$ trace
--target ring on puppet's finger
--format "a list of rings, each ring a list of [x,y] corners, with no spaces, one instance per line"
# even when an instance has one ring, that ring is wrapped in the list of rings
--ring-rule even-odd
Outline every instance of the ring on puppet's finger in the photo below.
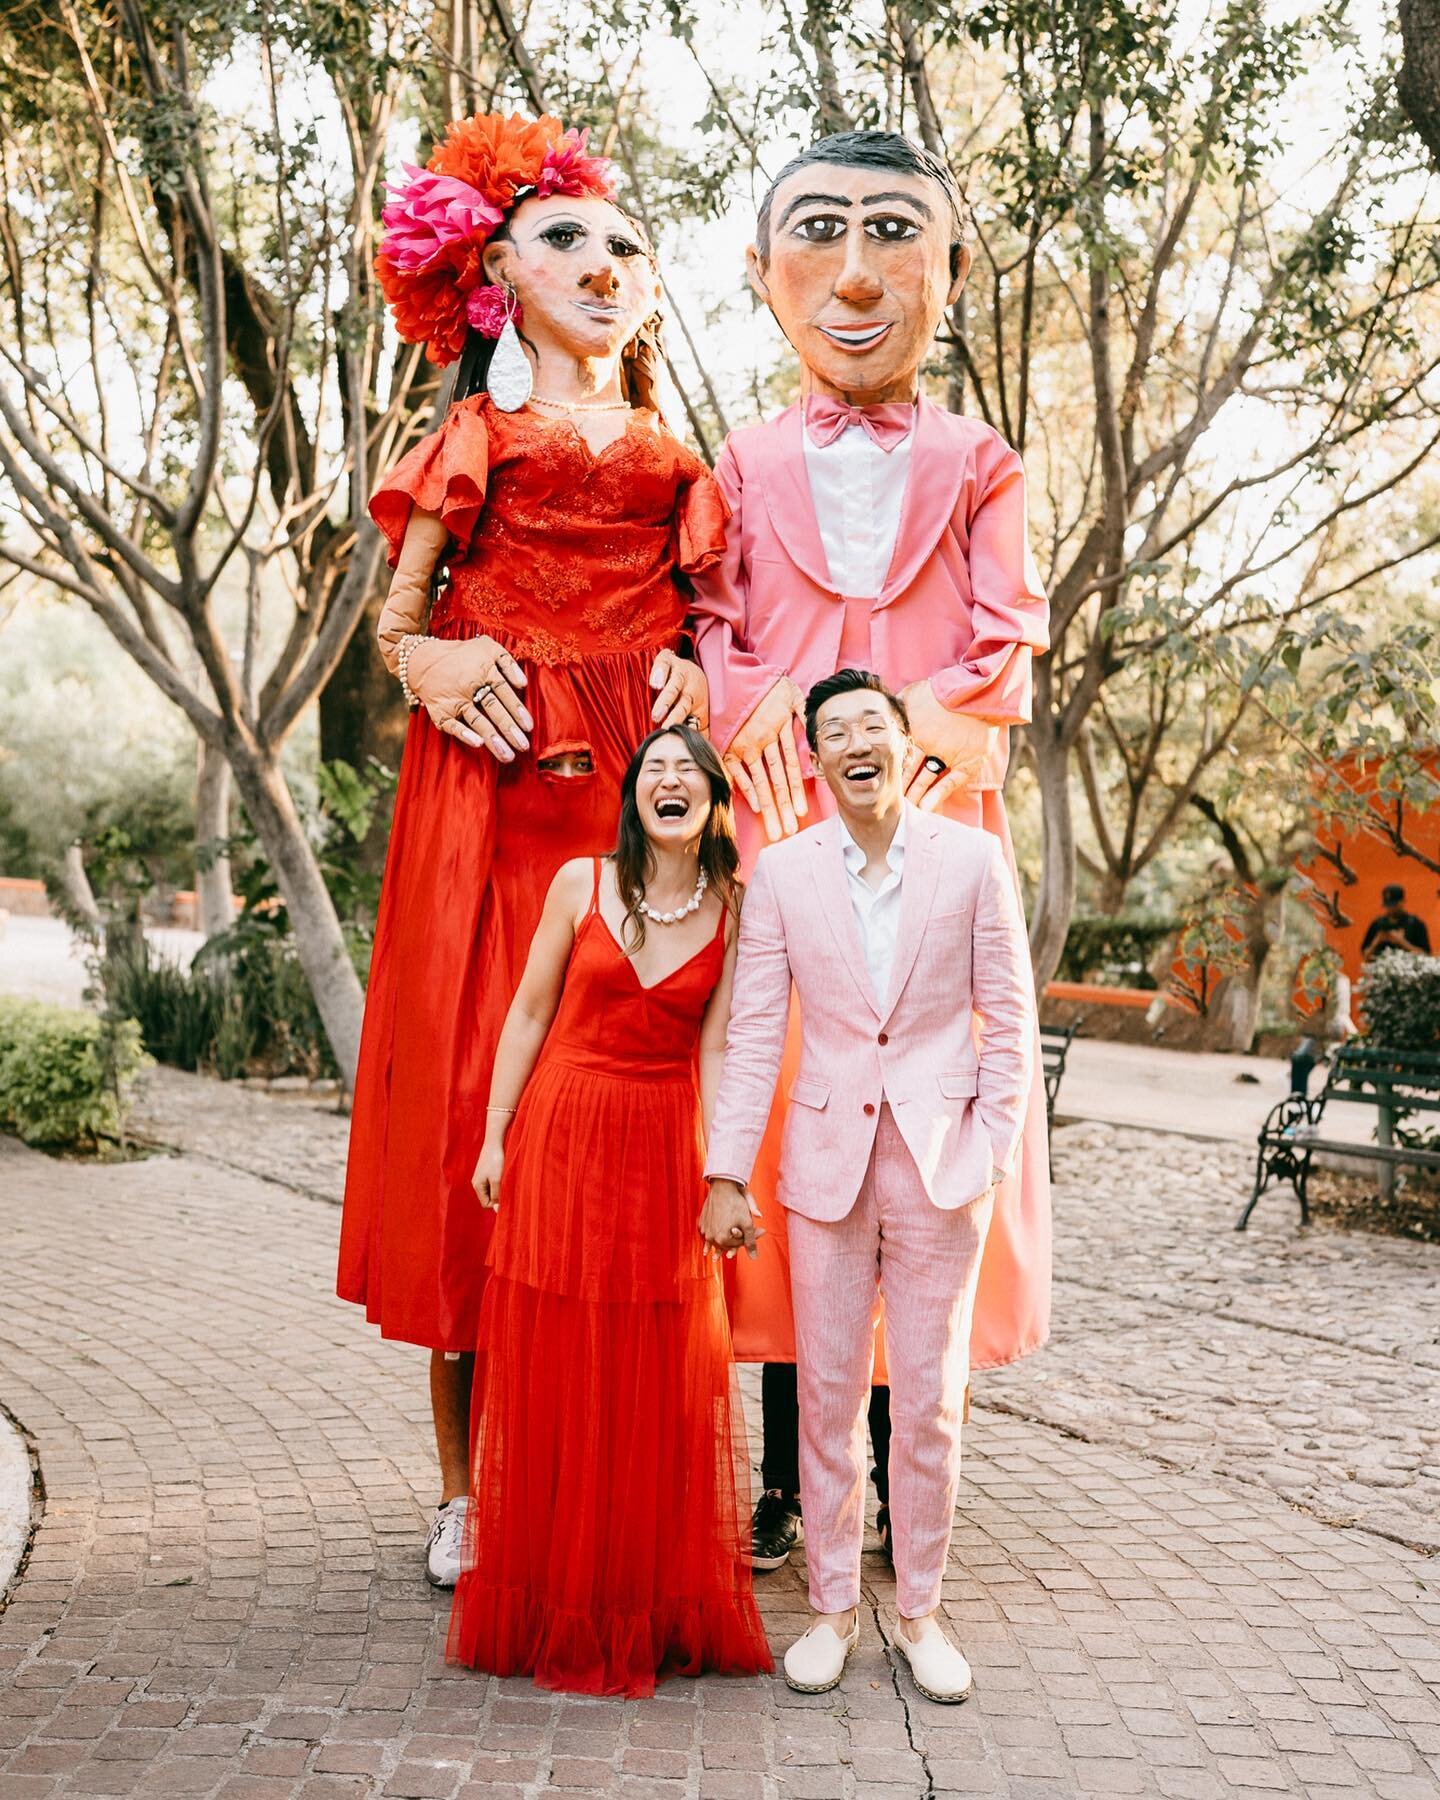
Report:
[[[485,701],[494,691],[493,684],[485,683],[477,687],[472,697],[475,706],[482,707]]]
[[[477,737],[477,743],[502,762],[514,761],[514,753],[488,718],[471,705],[461,709],[459,716]]]
[[[501,690],[488,685],[477,693],[476,705],[484,718],[513,749],[518,751],[528,749],[530,745],[523,728],[522,710],[508,689]]]
[[[945,773],[947,766],[941,757],[933,755],[926,755],[923,760],[923,767],[933,774],[938,775]]]
[[[921,810],[931,811],[937,810],[952,795],[963,790],[965,785],[965,771],[952,770],[942,778],[936,780],[934,784],[918,801]]]

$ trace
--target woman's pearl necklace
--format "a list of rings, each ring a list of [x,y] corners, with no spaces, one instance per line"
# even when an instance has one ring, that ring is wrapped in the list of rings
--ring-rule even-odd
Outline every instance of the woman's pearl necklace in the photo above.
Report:
[[[545,406],[573,412],[608,412],[622,410],[631,410],[630,403],[623,400],[616,402],[590,402],[565,400],[532,394],[529,399],[531,404]]]
[[[635,910],[653,923],[667,925],[675,923],[698,910],[708,885],[708,873],[701,869],[694,893],[686,905],[675,910],[657,913],[651,909],[644,897],[637,902]]]

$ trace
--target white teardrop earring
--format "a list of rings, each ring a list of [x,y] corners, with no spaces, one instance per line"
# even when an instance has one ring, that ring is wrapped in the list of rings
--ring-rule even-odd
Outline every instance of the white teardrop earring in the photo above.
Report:
[[[520,341],[514,322],[517,305],[513,288],[506,282],[506,319],[495,345],[486,380],[487,390],[494,405],[500,410],[510,413],[520,410],[529,400],[533,386],[533,370]]]

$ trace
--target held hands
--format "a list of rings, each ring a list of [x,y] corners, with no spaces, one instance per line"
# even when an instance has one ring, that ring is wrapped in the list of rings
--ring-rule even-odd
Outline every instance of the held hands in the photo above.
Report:
[[[808,814],[808,803],[794,740],[793,721],[804,716],[804,696],[794,681],[782,676],[760,700],[734,736],[723,758],[728,777],[752,809],[761,816],[769,842],[798,832],[800,819]]]
[[[708,684],[701,669],[672,650],[662,649],[657,656],[649,678],[651,688],[659,691],[652,710],[652,721],[656,728],[690,722],[703,733],[709,726]]]
[[[764,1236],[764,1229],[756,1223],[761,1215],[747,1191],[729,1179],[721,1178],[712,1181],[698,1224],[698,1229],[707,1246],[706,1255],[724,1254],[730,1260],[742,1247],[752,1259],[757,1255],[759,1237]]]
[[[488,1138],[482,1148],[471,1182],[483,1209],[498,1211],[504,1160],[503,1143],[493,1142]]]
[[[484,636],[463,640],[420,639],[413,641],[408,660],[408,683],[437,727],[473,748],[484,748],[501,763],[513,762],[515,753],[528,749],[533,721],[520,696],[528,678],[513,657],[493,638]]]
[[[900,695],[908,711],[916,752],[907,773],[906,799],[927,811],[937,810],[952,794],[975,787],[997,742],[1000,729],[974,716],[950,711],[939,702],[928,679],[908,685]],[[934,758],[945,766],[940,770],[926,766]]]

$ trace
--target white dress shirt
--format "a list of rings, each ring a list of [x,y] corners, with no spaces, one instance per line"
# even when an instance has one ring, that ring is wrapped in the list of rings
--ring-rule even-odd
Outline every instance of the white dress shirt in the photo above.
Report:
[[[914,432],[887,451],[879,447],[860,425],[849,425],[828,445],[818,446],[807,431],[803,432],[805,460],[815,514],[832,584],[838,594],[856,598],[878,598],[893,555],[908,476]]]
[[[863,878],[867,857],[840,819],[841,845],[851,899],[874,996],[882,1006],[887,999],[898,934],[908,810],[904,807],[887,855],[888,871],[877,890]]]

